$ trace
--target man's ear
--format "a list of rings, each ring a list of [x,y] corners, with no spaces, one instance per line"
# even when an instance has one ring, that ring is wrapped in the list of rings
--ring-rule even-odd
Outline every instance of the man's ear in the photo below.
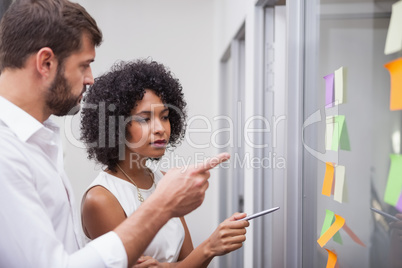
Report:
[[[36,66],[37,70],[42,76],[47,77],[52,76],[52,75],[57,68],[57,60],[51,48],[47,47],[44,47],[39,50],[36,54]]]

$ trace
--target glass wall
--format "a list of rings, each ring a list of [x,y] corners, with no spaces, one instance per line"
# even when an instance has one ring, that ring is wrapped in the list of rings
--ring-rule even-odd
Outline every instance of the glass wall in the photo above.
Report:
[[[244,82],[245,76],[245,34],[243,26],[236,37],[231,43],[227,51],[221,60],[220,69],[221,83],[220,100],[220,115],[217,119],[219,124],[219,128],[232,131],[223,131],[216,137],[220,143],[220,152],[229,152],[233,160],[231,161],[236,161],[237,157],[244,155],[244,147],[243,140],[238,137],[242,127],[241,123],[244,118],[244,102],[245,86]],[[223,221],[235,212],[244,212],[244,174],[242,169],[236,168],[236,164],[230,164],[230,168],[224,168],[220,169],[220,181],[219,179],[220,195],[219,222]],[[234,267],[239,268],[243,267],[244,249],[241,248],[219,258],[219,267]]]
[[[371,211],[372,206],[393,215],[398,214],[397,203],[402,185],[402,173],[399,172],[401,147],[402,110],[391,110],[390,106],[395,96],[391,96],[391,74],[384,65],[400,57],[400,51],[385,55],[384,51],[392,12],[392,5],[398,1],[362,0],[305,0],[305,51],[303,144],[304,148],[303,165],[303,267],[325,267],[326,263],[336,258],[339,267],[402,267],[402,238],[390,224],[390,220]]]

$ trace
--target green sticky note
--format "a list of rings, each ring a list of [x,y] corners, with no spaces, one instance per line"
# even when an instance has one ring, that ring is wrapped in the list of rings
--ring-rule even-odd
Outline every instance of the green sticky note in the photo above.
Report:
[[[341,244],[342,246],[343,242],[341,236],[339,232],[340,231],[336,232],[334,236],[333,235],[333,240],[339,244]],[[335,221],[335,218],[334,216],[332,223],[332,225]]]
[[[347,127],[346,120],[344,120],[342,129],[340,139],[340,149],[348,151],[350,151],[350,145],[348,133]]]
[[[339,146],[341,150],[350,150],[350,146],[347,127],[346,124],[344,115],[339,115],[334,117],[334,126],[332,144],[331,150],[338,151]]]
[[[327,231],[334,222],[335,220],[335,213],[327,209],[326,211],[326,215],[324,221],[321,232],[320,237]],[[342,240],[339,231],[333,236],[334,241],[340,244],[342,244]]]
[[[402,189],[402,155],[391,154],[390,157],[391,162],[390,167],[387,184],[384,197],[384,201],[389,204],[395,207],[397,203]]]
[[[326,215],[324,221],[321,232],[320,237],[329,229],[332,224],[334,217],[334,212],[331,211],[327,209],[326,211]]]

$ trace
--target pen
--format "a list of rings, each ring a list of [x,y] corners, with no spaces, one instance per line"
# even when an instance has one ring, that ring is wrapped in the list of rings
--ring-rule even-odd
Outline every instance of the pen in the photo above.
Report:
[[[382,211],[374,208],[371,208],[371,210],[389,219],[390,220],[396,221],[400,221],[401,220],[396,217]]]
[[[241,219],[237,219],[236,221],[246,220],[250,220],[261,216],[275,211],[279,209],[281,207],[276,207],[263,211],[253,214]]]

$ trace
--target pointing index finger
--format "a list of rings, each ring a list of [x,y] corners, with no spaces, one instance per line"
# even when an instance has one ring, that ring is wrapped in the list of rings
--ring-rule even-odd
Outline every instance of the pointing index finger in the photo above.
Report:
[[[230,157],[229,153],[222,153],[215,156],[206,160],[201,166],[196,168],[195,172],[198,173],[202,173],[207,171],[215,167],[221,163],[228,160]]]

